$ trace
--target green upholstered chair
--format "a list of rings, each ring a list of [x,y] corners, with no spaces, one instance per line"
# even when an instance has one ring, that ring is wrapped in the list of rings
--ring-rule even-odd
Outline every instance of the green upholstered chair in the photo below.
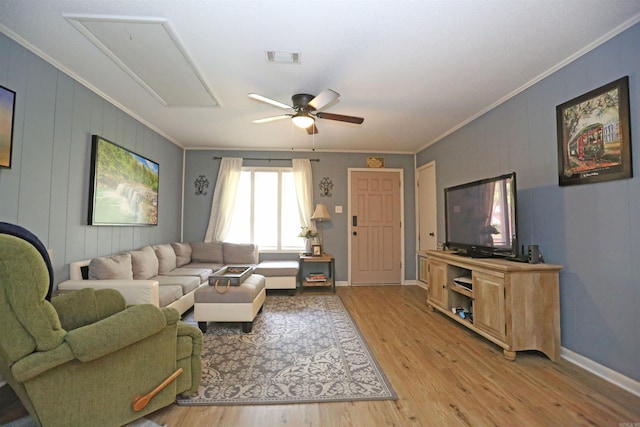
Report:
[[[0,221],[0,374],[13,388],[32,417],[40,426],[120,426],[174,402],[177,394],[193,395],[200,384],[202,335],[197,327],[180,322],[178,311],[170,308],[162,309],[146,304],[127,307],[121,294],[113,289],[101,290],[86,289],[52,298],[52,270],[45,248],[35,236],[23,228]],[[133,406],[135,397],[154,394],[147,405],[136,411]],[[181,369],[182,373],[173,381],[164,381]],[[161,383],[169,383],[158,392]]]

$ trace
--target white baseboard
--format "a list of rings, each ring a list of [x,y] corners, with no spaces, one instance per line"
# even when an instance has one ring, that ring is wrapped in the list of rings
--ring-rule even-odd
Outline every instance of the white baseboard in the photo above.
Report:
[[[419,281],[415,280],[405,280],[404,283],[401,283],[402,286],[419,286],[425,289],[427,289],[425,284]],[[361,285],[353,285],[348,281],[336,281],[336,286],[359,286]],[[368,284],[364,285],[361,286],[384,286],[394,285],[392,284]]]
[[[581,355],[563,347],[561,350],[561,357],[566,360],[623,389],[639,397],[640,397],[640,382],[626,376]]]

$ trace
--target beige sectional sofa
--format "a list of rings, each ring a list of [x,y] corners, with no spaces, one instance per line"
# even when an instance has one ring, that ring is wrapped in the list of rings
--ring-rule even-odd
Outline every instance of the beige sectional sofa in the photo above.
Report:
[[[193,243],[176,243],[147,246],[137,250],[70,263],[70,279],[58,284],[58,292],[64,293],[86,288],[103,289],[107,288],[116,289],[124,296],[127,304],[138,304],[149,303],[159,307],[171,307],[183,313],[194,305],[194,293],[199,287],[208,285],[208,279],[211,274],[226,265],[241,265],[252,266],[263,275],[267,276],[265,285],[266,289],[287,289],[295,291],[298,271],[296,261],[273,262],[267,261],[258,263],[259,252],[256,245],[250,244],[191,242]]]

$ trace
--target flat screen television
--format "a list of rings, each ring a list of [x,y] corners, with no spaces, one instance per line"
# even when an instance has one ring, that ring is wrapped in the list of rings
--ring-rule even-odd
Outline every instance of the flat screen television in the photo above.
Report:
[[[448,249],[452,249],[472,257],[497,257],[518,258],[517,221],[516,174],[512,173],[467,183],[451,187],[445,189],[445,211],[446,245]]]

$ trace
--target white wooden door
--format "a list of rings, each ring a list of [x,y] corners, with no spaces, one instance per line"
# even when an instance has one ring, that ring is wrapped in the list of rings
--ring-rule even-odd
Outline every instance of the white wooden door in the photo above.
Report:
[[[350,278],[352,284],[401,284],[402,261],[401,238],[401,179],[399,171],[351,171],[350,227],[351,237],[351,270]]]
[[[437,249],[437,210],[436,206],[437,200],[436,193],[435,166],[435,162],[431,162],[426,165],[419,168],[417,172],[417,193],[418,215],[418,251],[434,250]]]

